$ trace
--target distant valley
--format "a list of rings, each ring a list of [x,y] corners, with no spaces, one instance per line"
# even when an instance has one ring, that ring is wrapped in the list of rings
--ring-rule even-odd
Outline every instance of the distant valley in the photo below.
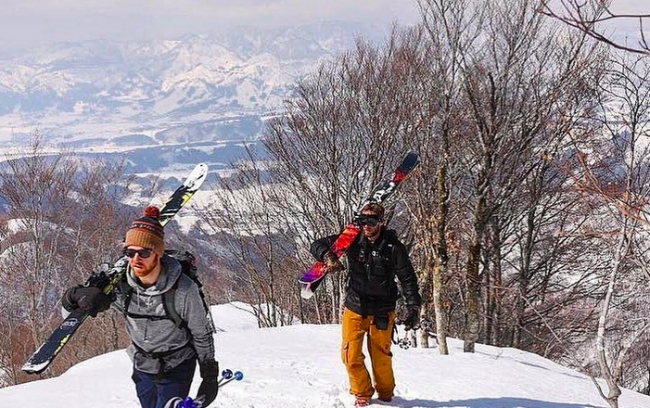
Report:
[[[290,98],[297,81],[314,71],[320,63],[337,54],[353,47],[357,35],[379,42],[386,34],[384,27],[327,22],[315,25],[268,30],[246,27],[213,36],[191,35],[172,40],[132,43],[101,41],[62,44],[34,49],[27,53],[0,61],[0,152],[12,151],[29,140],[38,131],[52,150],[73,150],[84,155],[125,156],[134,172],[161,173],[170,166],[206,161],[218,169],[242,151],[242,141],[253,142],[258,139],[268,118],[281,114],[283,101]]]

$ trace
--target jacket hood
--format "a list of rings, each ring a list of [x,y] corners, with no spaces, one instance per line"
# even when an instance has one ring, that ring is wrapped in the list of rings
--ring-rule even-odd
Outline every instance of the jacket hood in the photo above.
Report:
[[[129,264],[126,276],[128,284],[137,291],[142,293],[143,292],[149,296],[159,295],[171,289],[179,278],[182,272],[180,263],[175,259],[165,254],[161,259],[161,273],[155,284],[145,289],[140,283],[140,280],[134,274]]]

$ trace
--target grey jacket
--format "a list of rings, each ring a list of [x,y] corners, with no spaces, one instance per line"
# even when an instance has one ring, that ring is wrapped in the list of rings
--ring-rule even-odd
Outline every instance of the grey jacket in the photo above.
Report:
[[[143,372],[154,374],[172,369],[188,359],[197,358],[201,362],[214,357],[215,352],[212,326],[202,302],[197,285],[188,277],[182,273],[180,262],[165,254],[162,258],[162,270],[157,283],[148,288],[143,288],[128,266],[126,273],[128,285],[133,289],[126,317],[127,323],[127,330],[132,342],[127,351],[137,369]],[[174,300],[176,310],[188,327],[178,328],[173,321],[164,317],[168,316],[164,309],[162,294],[170,290],[178,280]],[[114,308],[124,314],[125,294],[119,287],[116,291],[117,299],[113,304]],[[132,317],[134,315],[163,317],[160,319],[151,319],[144,317]]]

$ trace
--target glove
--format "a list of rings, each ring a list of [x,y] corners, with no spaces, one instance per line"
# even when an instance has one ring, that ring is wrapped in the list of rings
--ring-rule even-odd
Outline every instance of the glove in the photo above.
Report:
[[[329,273],[333,273],[344,270],[345,268],[338,258],[334,252],[328,250],[323,257],[323,261],[326,267],[326,271]]]
[[[65,293],[62,299],[62,304],[65,309],[69,311],[80,309],[93,317],[109,308],[111,303],[111,297],[107,295],[98,287],[92,287],[79,286],[68,289]]]
[[[419,306],[415,306],[407,306],[407,312],[406,316],[403,320],[404,325],[406,330],[416,330],[420,328],[419,320],[420,308]]]
[[[218,385],[219,364],[213,359],[209,359],[199,363],[200,373],[203,380],[200,385],[195,401],[200,404],[201,407],[206,407],[212,403],[216,398],[218,394],[219,384]]]

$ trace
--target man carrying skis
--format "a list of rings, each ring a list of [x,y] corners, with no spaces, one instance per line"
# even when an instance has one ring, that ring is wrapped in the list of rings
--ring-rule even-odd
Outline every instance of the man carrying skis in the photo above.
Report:
[[[126,281],[110,295],[104,294],[100,288],[79,286],[68,289],[61,300],[64,308],[69,311],[79,308],[89,312],[93,316],[109,308],[114,297],[113,307],[126,315],[128,333],[132,343],[127,350],[134,364],[132,379],[135,383],[137,394],[143,408],[163,408],[168,400],[174,397],[187,398],[198,360],[202,380],[196,400],[206,407],[216,399],[218,391],[218,365],[214,357],[214,343],[211,323],[208,319],[197,284],[182,272],[180,263],[164,253],[164,229],[158,220],[159,210],[155,207],[148,207],[145,211],[145,216],[134,221],[126,234],[124,245],[124,255],[130,259],[126,272]],[[162,294],[173,289],[175,308],[183,321],[183,325],[177,325],[169,318]]]
[[[408,314],[404,324],[407,329],[417,326],[421,301],[417,279],[405,247],[398,239],[395,231],[386,229],[384,219],[384,209],[380,204],[370,203],[363,208],[357,221],[363,226],[363,231],[347,251],[348,268],[347,291],[343,315],[342,336],[342,358],[348,372],[350,384],[350,393],[356,396],[355,406],[360,407],[367,406],[376,389],[380,401],[392,401],[395,382],[392,367],[391,340],[395,319],[395,309],[398,296],[398,290],[394,277],[399,279],[406,302]],[[328,272],[343,270],[343,266],[334,253],[330,249],[337,236],[333,235],[313,242],[310,250],[315,259],[325,262]],[[363,339],[368,335],[368,345],[375,384],[373,389],[369,373],[364,363],[364,356],[362,351]]]

